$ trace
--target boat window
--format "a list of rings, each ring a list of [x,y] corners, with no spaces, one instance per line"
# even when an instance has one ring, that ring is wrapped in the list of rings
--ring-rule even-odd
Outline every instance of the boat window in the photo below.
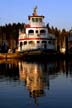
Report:
[[[42,18],[39,18],[39,22],[42,22]]]
[[[28,32],[29,34],[33,34],[34,32],[34,30],[29,30]]]
[[[40,43],[40,41],[37,41],[37,43]]]
[[[38,20],[36,18],[32,18],[32,21],[35,22]]]
[[[55,44],[55,40],[49,40],[48,43],[51,44]]]
[[[40,34],[45,34],[47,32],[44,30],[40,30]]]
[[[27,43],[27,41],[24,41],[24,45],[28,44]]]
[[[20,46],[22,46],[22,42],[20,42]]]
[[[37,18],[32,18],[32,22],[38,22],[40,20]]]
[[[34,22],[34,18],[32,18],[33,23]]]
[[[42,43],[47,43],[47,41],[42,41]]]
[[[36,22],[38,22],[38,18],[36,18]]]
[[[34,44],[34,41],[29,41],[29,44]]]
[[[38,33],[38,30],[36,30],[36,33]]]

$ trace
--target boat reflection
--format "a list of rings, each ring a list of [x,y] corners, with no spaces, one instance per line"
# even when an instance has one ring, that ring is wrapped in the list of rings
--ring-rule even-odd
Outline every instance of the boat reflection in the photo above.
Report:
[[[49,80],[55,78],[57,75],[58,70],[57,72],[58,68],[57,70],[57,62],[53,62],[46,64],[48,63],[41,64],[29,63],[23,62],[19,62],[19,72],[20,80],[24,80],[25,84],[25,85],[27,88],[29,92],[30,97],[34,98],[36,104],[37,102],[37,97],[45,96],[46,94],[45,93],[45,89],[49,89],[50,85],[50,84]]]
[[[30,91],[33,91],[33,89],[38,90],[38,89],[40,90],[44,88],[45,87],[47,87],[49,90],[49,80],[57,77],[59,74],[64,73],[66,76],[70,75],[71,77],[72,71],[72,61],[51,61],[47,63],[48,62],[44,63],[34,63],[21,61],[10,59],[7,60],[3,59],[5,60],[0,60],[0,79],[3,75],[3,79],[4,78],[8,76],[9,78],[13,78],[13,80],[16,76],[17,80],[24,80],[26,85]]]

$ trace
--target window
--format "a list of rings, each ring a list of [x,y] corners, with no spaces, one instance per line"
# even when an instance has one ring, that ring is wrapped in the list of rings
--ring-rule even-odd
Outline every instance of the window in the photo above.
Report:
[[[29,44],[34,44],[34,41],[29,41]]]
[[[27,43],[27,41],[24,41],[24,45],[28,44]]]
[[[33,23],[34,22],[34,18],[32,18]]]
[[[47,43],[47,41],[42,41],[42,43]]]
[[[22,46],[22,42],[20,42],[20,48]]]
[[[51,44],[55,44],[55,40],[49,40],[48,43]]]
[[[34,22],[38,22],[39,19],[37,18],[32,18],[33,23]]]
[[[33,30],[29,30],[28,32],[29,34],[33,34],[35,32]]]
[[[37,43],[40,43],[40,41],[37,41]]]
[[[42,22],[42,18],[39,18],[39,22]]]
[[[40,34],[45,34],[47,32],[44,30],[40,30]]]
[[[36,30],[36,33],[38,33],[38,30]]]
[[[29,41],[29,44],[32,44],[33,42],[34,41]]]
[[[36,22],[37,19],[36,18],[32,18],[32,21],[35,22]]]
[[[38,22],[38,18],[36,18],[36,22]]]

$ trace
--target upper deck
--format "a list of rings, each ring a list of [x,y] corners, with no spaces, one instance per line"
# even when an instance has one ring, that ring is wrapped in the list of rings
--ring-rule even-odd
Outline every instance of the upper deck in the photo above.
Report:
[[[45,27],[45,25],[44,20],[43,22],[44,16],[42,15],[38,15],[37,12],[37,7],[35,7],[33,11],[33,13],[30,17],[29,15],[28,18],[30,27],[34,27],[32,28],[37,27]],[[29,26],[27,27],[28,29],[29,27]]]

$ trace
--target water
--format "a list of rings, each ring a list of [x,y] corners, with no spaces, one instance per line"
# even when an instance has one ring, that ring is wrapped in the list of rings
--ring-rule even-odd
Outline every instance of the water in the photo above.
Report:
[[[6,60],[0,60],[0,108],[72,108],[72,62],[70,61],[50,61],[46,63],[35,63],[20,61],[13,60],[9,60],[5,61]]]

